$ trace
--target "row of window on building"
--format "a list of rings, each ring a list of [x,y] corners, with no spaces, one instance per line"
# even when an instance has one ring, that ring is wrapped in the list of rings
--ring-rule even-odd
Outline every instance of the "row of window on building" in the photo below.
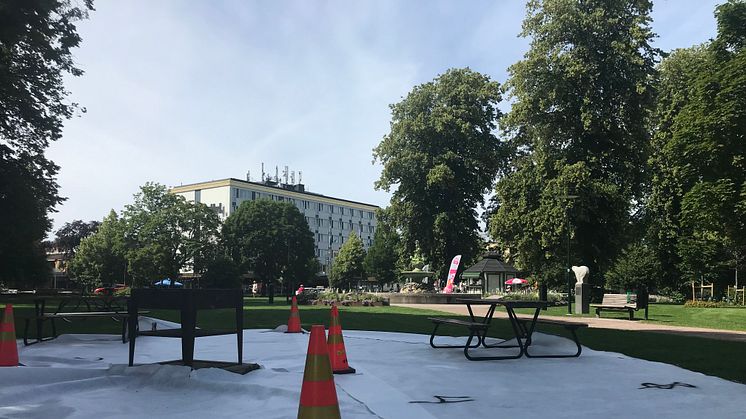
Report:
[[[337,221],[331,219],[325,219],[317,217],[313,218],[309,216],[305,217],[309,227],[329,227],[330,229],[337,228],[343,230],[354,230],[362,234],[365,232],[372,234],[375,232],[375,227],[369,223],[367,225],[363,225],[361,221],[357,223],[357,228],[355,228],[355,223],[351,220],[348,222],[343,221],[341,218]]]
[[[331,245],[337,242],[340,246],[344,244],[346,237],[341,233],[336,237],[332,234],[318,233],[317,231],[316,235],[316,239],[317,243],[327,243]],[[372,245],[373,240],[371,236],[367,236],[365,239],[361,238],[364,245],[368,246],[368,247]],[[318,247],[317,249],[317,257],[318,255]]]
[[[235,198],[247,200],[255,200],[263,198],[281,202],[288,202],[296,205],[299,209],[304,210],[312,208],[320,213],[338,214],[343,216],[346,215],[351,217],[356,216],[360,218],[366,218],[372,220],[374,216],[373,212],[353,209],[335,205],[316,202],[312,202],[307,200],[296,200],[292,198],[276,195],[235,188]]]

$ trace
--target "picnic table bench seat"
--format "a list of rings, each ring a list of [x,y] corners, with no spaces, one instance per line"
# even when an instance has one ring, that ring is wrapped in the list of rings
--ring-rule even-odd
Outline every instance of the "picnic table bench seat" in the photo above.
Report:
[[[647,298],[641,298],[635,294],[604,294],[603,299],[601,304],[591,304],[591,307],[594,307],[596,312],[596,317],[600,317],[600,313],[603,311],[627,311],[630,320],[634,320],[634,312],[641,309],[645,309],[645,319],[648,319],[648,309]]]
[[[569,331],[577,348],[576,354],[559,354],[537,355],[532,355],[529,353],[530,341],[530,336],[525,349],[525,353],[527,357],[538,358],[556,358],[575,357],[579,357],[582,351],[582,347],[577,336],[576,331],[581,328],[586,328],[590,326],[586,323],[560,320],[558,319],[544,319],[540,318],[536,320],[536,325],[540,324],[556,326],[560,326]],[[530,321],[527,319],[519,318],[518,321],[525,324]]]
[[[54,339],[58,336],[55,320],[60,319],[68,322],[72,319],[91,318],[110,318],[115,321],[121,322],[121,333],[122,343],[127,343],[127,321],[129,314],[125,311],[77,311],[75,312],[66,312],[46,313],[42,312],[30,317],[24,317],[24,335],[23,340],[25,346]],[[29,342],[29,331],[32,319],[36,324],[36,342]],[[51,325],[52,336],[44,337],[43,332],[43,324],[48,321]]]
[[[487,323],[464,320],[452,318],[432,317],[428,317],[435,325],[430,337],[430,345],[434,348],[475,348],[479,346],[483,338],[482,334],[476,332],[485,332],[489,326]],[[480,337],[474,345],[436,345],[434,341],[438,328],[444,324],[445,324],[467,327],[472,335],[476,334]]]

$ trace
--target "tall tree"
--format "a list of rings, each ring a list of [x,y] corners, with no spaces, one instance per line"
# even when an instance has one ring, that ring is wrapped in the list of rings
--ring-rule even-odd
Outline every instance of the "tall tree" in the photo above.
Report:
[[[82,239],[95,233],[99,227],[101,223],[97,221],[84,222],[81,220],[75,220],[71,222],[65,223],[55,234],[54,246],[65,253],[68,258],[72,257],[76,248],[80,243]]]
[[[124,223],[126,254],[128,269],[136,285],[148,284],[167,277],[176,278],[182,269],[192,269],[196,273],[202,273],[210,261],[216,256],[219,237],[219,219],[216,213],[204,204],[185,201],[183,197],[169,193],[164,185],[153,183],[146,183],[134,197],[134,203],[127,205],[122,216]]]
[[[68,92],[64,89],[63,78],[66,74],[80,76],[83,72],[74,65],[72,51],[81,42],[76,27],[77,22],[87,17],[87,12],[93,9],[91,0],[85,1],[83,6],[73,6],[68,0],[30,0],[26,1],[2,0],[0,4],[0,217],[3,221],[0,225],[0,282],[31,285],[46,278],[41,268],[46,264],[40,243],[52,226],[48,214],[61,201],[55,177],[59,168],[43,154],[50,142],[61,138],[63,121],[71,117],[78,105],[66,102]]]
[[[492,185],[503,157],[503,148],[494,131],[501,113],[497,107],[501,99],[500,83],[467,68],[449,70],[432,81],[415,87],[404,100],[391,106],[392,113],[391,130],[374,150],[374,160],[382,162],[383,172],[374,187],[388,191],[395,186],[389,209],[394,227],[401,231],[403,245],[407,253],[414,251],[418,244],[429,262],[445,276],[451,257],[461,253],[467,259],[477,253],[479,247],[478,224],[476,209],[484,200],[484,195]]]
[[[649,44],[654,36],[650,28],[651,1],[643,0],[530,0],[521,36],[531,37],[531,45],[523,60],[511,66],[507,87],[514,103],[505,123],[508,135],[517,152],[505,176],[498,182],[493,206],[496,210],[490,220],[490,233],[504,249],[509,250],[518,266],[555,285],[562,283],[567,247],[568,225],[573,257],[571,263],[587,264],[595,272],[604,272],[628,239],[625,234],[645,185],[649,112],[654,100],[655,65],[660,52]]]
[[[68,273],[80,286],[84,291],[90,291],[94,288],[103,284],[109,285],[117,283],[129,283],[127,273],[127,262],[125,258],[124,237],[125,233],[124,229],[125,225],[113,209],[99,226],[94,234],[84,237],[80,242],[73,256],[68,263]]]
[[[733,280],[725,274],[726,270],[740,267],[740,258],[746,251],[746,70],[746,1],[731,0],[715,8],[719,34],[715,40],[704,45],[674,52],[661,64],[661,88],[656,114],[656,125],[651,162],[653,173],[650,212],[654,215],[651,233],[664,260],[669,284],[674,285],[704,277],[711,280]]]
[[[364,266],[364,262],[366,255],[362,241],[358,235],[353,231],[351,231],[347,241],[342,245],[337,256],[334,261],[329,279],[331,288],[351,289],[352,285],[355,280],[362,280],[365,274]]]
[[[380,210],[377,215],[378,224],[374,233],[374,238],[373,243],[367,251],[364,262],[364,268],[368,275],[374,276],[380,285],[393,283],[398,278],[398,274],[400,270],[399,263],[400,254],[399,239],[399,235],[396,231],[390,224],[385,210]]]
[[[225,220],[222,231],[222,240],[229,255],[238,265],[242,272],[253,271],[257,278],[265,284],[270,292],[270,301],[274,301],[274,283],[281,277],[290,282],[299,281],[313,276],[317,271],[317,265],[314,261],[315,257],[313,236],[304,217],[296,207],[289,203],[262,199],[255,201],[244,201],[235,212]]]

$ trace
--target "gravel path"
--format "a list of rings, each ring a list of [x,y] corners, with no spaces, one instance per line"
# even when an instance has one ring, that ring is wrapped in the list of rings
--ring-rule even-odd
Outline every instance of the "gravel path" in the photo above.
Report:
[[[589,327],[621,330],[642,331],[665,333],[741,342],[746,342],[746,332],[692,327],[673,326],[650,323],[638,320],[632,321],[624,319],[615,319],[588,317],[578,318],[580,317],[550,316],[540,315],[541,318],[587,323]],[[456,304],[391,304],[395,306],[433,310],[460,315],[468,316],[466,305]],[[487,307],[481,306],[473,306],[474,314],[481,317],[486,313]],[[506,311],[497,309],[493,318],[507,318]]]

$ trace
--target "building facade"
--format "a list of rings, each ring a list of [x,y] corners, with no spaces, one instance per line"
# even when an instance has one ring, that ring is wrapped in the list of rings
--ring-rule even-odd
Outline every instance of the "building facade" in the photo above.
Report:
[[[353,231],[360,237],[366,250],[372,245],[375,230],[377,225],[376,212],[379,206],[338,198],[330,197],[306,191],[303,184],[286,184],[270,181],[259,183],[230,178],[174,187],[170,191],[190,201],[203,203],[210,207],[224,220],[236,211],[239,205],[244,201],[267,199],[283,202],[288,202],[296,206],[305,217],[311,231],[314,235],[315,251],[323,273],[327,273],[341,246]]]

